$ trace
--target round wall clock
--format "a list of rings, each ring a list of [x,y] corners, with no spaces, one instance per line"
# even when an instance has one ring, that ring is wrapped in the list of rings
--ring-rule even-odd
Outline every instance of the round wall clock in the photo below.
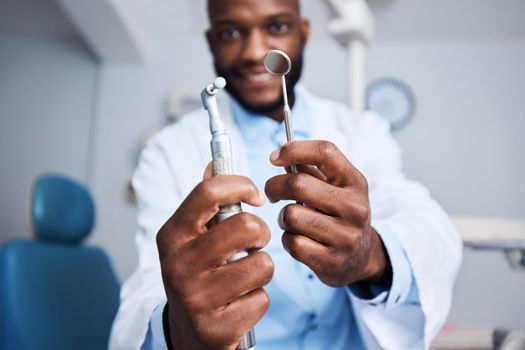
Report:
[[[405,126],[413,118],[416,107],[416,103],[415,96],[409,86],[400,80],[393,78],[382,78],[372,82],[368,85],[366,97],[367,109],[377,113],[389,122],[393,130],[397,130]]]

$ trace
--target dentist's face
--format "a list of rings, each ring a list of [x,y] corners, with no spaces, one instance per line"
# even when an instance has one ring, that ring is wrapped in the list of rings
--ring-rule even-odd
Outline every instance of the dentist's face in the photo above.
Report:
[[[213,55],[216,72],[227,80],[227,90],[248,110],[257,113],[268,114],[282,107],[282,95],[280,77],[268,74],[263,63],[264,56],[270,49],[278,49],[287,53],[292,60],[292,69],[286,77],[290,93],[301,75],[303,50],[307,40],[309,28],[308,21],[300,17],[298,0],[208,0],[208,7],[211,27],[206,33],[209,45]]]

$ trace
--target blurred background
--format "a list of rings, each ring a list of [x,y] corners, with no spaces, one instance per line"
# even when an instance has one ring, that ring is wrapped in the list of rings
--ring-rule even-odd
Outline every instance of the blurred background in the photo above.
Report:
[[[198,96],[201,90],[214,76],[203,33],[207,23],[204,0],[0,0],[0,243],[13,238],[30,237],[27,215],[30,186],[37,176],[46,172],[59,172],[77,179],[87,185],[96,202],[97,222],[88,244],[99,246],[108,253],[121,282],[130,275],[137,263],[134,241],[136,211],[128,192],[128,184],[144,139],[169,121],[181,96]],[[416,110],[409,124],[393,133],[404,150],[404,169],[408,176],[425,184],[451,215],[501,218],[525,220],[525,16],[525,2],[521,0],[369,0],[377,31],[366,57],[366,82],[390,76],[404,82],[414,93]],[[462,268],[458,276],[449,324],[463,326],[525,328],[525,273],[511,268],[500,251],[466,249]],[[349,94],[347,50],[336,41],[328,31],[331,12],[322,0],[303,0],[303,14],[311,19],[313,33],[306,53],[303,83],[316,94],[347,103]]]

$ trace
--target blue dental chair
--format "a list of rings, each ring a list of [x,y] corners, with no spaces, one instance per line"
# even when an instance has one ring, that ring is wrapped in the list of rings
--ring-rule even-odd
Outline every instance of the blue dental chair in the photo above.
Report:
[[[47,175],[38,178],[33,185],[30,203],[30,219],[36,240],[14,240],[7,242],[0,247],[0,350],[59,350],[106,349],[113,320],[119,304],[119,284],[108,257],[101,249],[80,245],[93,229],[95,218],[95,208],[90,193],[81,185],[63,176]]]

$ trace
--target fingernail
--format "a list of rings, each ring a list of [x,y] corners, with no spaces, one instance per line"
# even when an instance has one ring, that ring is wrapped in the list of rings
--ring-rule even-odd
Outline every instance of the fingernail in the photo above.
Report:
[[[279,213],[278,218],[278,224],[281,229],[285,230],[285,227],[283,219],[283,211],[282,209]]]
[[[259,197],[262,204],[264,204],[266,201],[266,197],[264,193],[260,191],[259,192]]]
[[[280,152],[280,148],[279,148],[275,150],[271,153],[270,158],[270,160],[273,162],[279,159]]]

